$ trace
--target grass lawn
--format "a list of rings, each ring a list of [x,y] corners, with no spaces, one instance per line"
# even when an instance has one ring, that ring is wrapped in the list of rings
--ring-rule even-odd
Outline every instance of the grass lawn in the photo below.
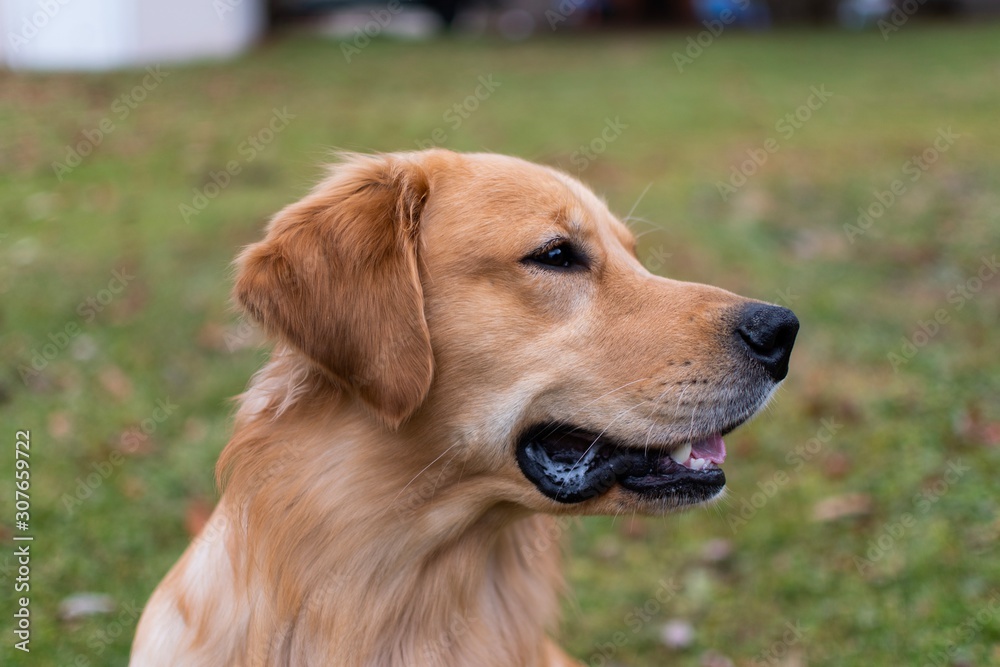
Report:
[[[728,498],[714,507],[667,518],[595,518],[567,524],[570,584],[561,636],[571,653],[591,665],[725,665],[840,665],[1000,665],[1000,347],[998,343],[1000,215],[1000,26],[907,27],[891,35],[827,33],[723,34],[679,73],[672,54],[685,48],[687,34],[628,34],[586,39],[566,35],[520,45],[442,41],[415,45],[375,41],[346,64],[337,41],[281,38],[234,62],[88,76],[0,74],[0,428],[3,444],[0,665],[124,665],[137,612],[216,500],[212,466],[230,431],[230,403],[265,356],[229,308],[230,260],[278,208],[304,194],[331,149],[402,150],[432,141],[451,149],[501,151],[562,167],[594,186],[623,217],[634,206],[642,259],[655,271],[790,305],[803,321],[788,380],[770,410],[729,437]],[[31,654],[14,651],[11,626],[14,603],[14,442],[17,429],[31,429]],[[78,592],[108,593],[118,605],[112,613],[59,621],[60,601]],[[679,619],[694,625],[693,642],[672,650],[659,639],[664,624]]]

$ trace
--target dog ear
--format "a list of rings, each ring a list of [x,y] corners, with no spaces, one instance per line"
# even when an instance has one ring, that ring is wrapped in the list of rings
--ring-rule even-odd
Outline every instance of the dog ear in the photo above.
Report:
[[[367,403],[388,426],[395,429],[422,403],[429,389],[434,365],[423,307],[423,293],[418,273],[417,238],[420,215],[430,187],[426,172],[410,157],[399,155],[369,156],[349,155],[306,198],[284,209],[271,221],[264,240],[246,248],[237,261],[238,274],[234,290],[235,300],[272,335],[279,337],[312,359],[331,379]]]

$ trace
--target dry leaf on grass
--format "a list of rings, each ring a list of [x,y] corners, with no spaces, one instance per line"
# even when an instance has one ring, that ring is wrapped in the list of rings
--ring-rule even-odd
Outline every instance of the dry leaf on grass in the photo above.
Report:
[[[871,495],[864,493],[849,493],[842,495],[827,497],[816,504],[813,509],[813,520],[819,522],[828,522],[848,517],[863,516],[870,513],[872,504]]]

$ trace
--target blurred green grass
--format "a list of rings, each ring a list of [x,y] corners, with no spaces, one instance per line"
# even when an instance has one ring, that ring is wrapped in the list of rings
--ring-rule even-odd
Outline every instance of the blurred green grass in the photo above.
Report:
[[[615,118],[628,126],[580,173],[622,216],[634,207],[643,261],[665,275],[714,284],[793,307],[803,322],[789,377],[772,408],[730,437],[729,498],[714,508],[663,519],[597,518],[571,524],[563,644],[587,664],[700,665],[713,650],[740,665],[926,664],[956,641],[953,658],[974,665],[1000,664],[1000,616],[991,612],[973,627],[966,624],[1000,591],[997,474],[1000,470],[1000,380],[997,338],[1000,279],[987,280],[959,307],[947,297],[1000,248],[1000,27],[910,27],[883,41],[878,33],[792,32],[762,35],[725,33],[680,74],[671,55],[685,47],[685,34],[642,34],[541,40],[519,45],[442,40],[418,45],[376,41],[346,66],[336,41],[281,38],[234,62],[162,69],[169,74],[123,119],[114,102],[143,81],[144,72],[73,76],[0,74],[0,429],[11,464],[15,429],[32,428],[33,632],[30,657],[13,651],[7,611],[0,654],[2,664],[125,664],[135,619],[126,605],[141,605],[186,545],[189,530],[214,502],[213,463],[229,432],[230,402],[266,355],[243,335],[227,301],[231,259],[277,209],[304,193],[331,149],[410,150],[440,127],[446,148],[511,153],[578,172],[580,152]],[[844,229],[921,153],[948,127],[960,136],[863,235],[850,242]],[[67,623],[56,618],[60,600],[81,590],[109,593],[124,611]],[[781,147],[725,202],[716,185],[771,136]],[[886,359],[942,307],[950,318],[897,373]],[[69,508],[64,500],[131,435],[135,445],[83,502]],[[106,118],[115,128],[60,182],[52,167]],[[233,159],[241,173],[187,223],[179,212]],[[812,85],[833,93],[790,138],[778,134],[775,123],[807,101]],[[500,86],[457,126],[446,113],[490,75]],[[677,652],[661,645],[660,628],[670,619],[686,619],[696,628],[693,645]],[[239,146],[266,127],[276,108],[295,117],[249,160]],[[13,609],[13,546],[0,553],[0,601]],[[13,533],[13,474],[0,478],[3,541]],[[800,459],[788,455],[822,433],[823,420],[834,420],[836,433]],[[118,270],[134,278],[104,306],[99,302]],[[40,373],[20,373],[48,343],[57,347]],[[816,504],[833,499],[834,518],[815,520]],[[67,325],[78,325],[80,334],[61,346]],[[167,416],[156,412],[158,400],[177,405]],[[801,634],[782,644],[790,622]]]

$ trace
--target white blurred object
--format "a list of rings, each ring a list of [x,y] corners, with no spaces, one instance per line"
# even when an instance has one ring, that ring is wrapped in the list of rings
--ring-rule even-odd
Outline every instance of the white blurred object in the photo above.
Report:
[[[677,650],[685,649],[691,646],[695,638],[695,630],[692,624],[685,619],[673,619],[666,622],[661,629],[661,642],[669,648]]]
[[[0,0],[0,61],[13,69],[51,70],[100,70],[233,56],[242,52],[256,41],[265,28],[266,16],[264,0]]]
[[[59,617],[65,621],[76,621],[86,617],[98,614],[108,614],[113,612],[116,606],[112,597],[106,594],[94,593],[78,593],[63,599],[59,606]]]
[[[418,5],[393,5],[399,9],[393,12],[388,9],[388,2],[381,5],[352,5],[331,11],[325,15],[316,19],[316,27],[321,34],[341,39],[350,39],[359,37],[363,34],[371,40],[382,35],[402,39],[421,40],[430,38],[442,32],[444,26],[438,15],[425,7]]]

